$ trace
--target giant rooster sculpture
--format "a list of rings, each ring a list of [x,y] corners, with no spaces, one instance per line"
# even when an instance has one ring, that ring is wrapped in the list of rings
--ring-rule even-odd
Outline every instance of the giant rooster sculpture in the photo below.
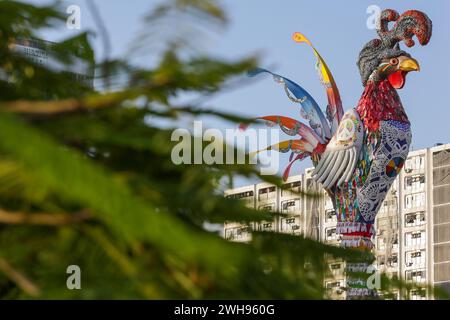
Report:
[[[402,40],[409,48],[416,44],[412,38],[416,36],[421,45],[425,45],[429,42],[432,32],[432,23],[426,14],[412,9],[400,15],[396,11],[388,9],[381,12],[378,30],[379,39],[370,40],[361,51],[357,62],[364,90],[357,106],[344,114],[338,89],[329,68],[311,42],[302,33],[295,33],[293,37],[294,41],[307,44],[312,48],[317,59],[317,67],[322,83],[326,89],[328,104],[325,116],[314,99],[300,86],[286,78],[263,69],[258,69],[249,74],[253,76],[263,73],[270,73],[275,81],[283,85],[287,95],[292,101],[301,105],[303,117],[309,121],[309,126],[291,118],[280,116],[267,116],[259,118],[273,125],[279,125],[283,132],[291,136],[300,136],[300,139],[285,141],[264,149],[285,152],[292,151],[290,162],[284,173],[284,179],[288,176],[293,163],[309,156],[314,164],[313,178],[323,186],[332,199],[338,218],[337,233],[341,235],[341,246],[370,249],[373,247],[371,239],[374,234],[374,220],[381,204],[394,180],[402,168],[407,157],[411,140],[410,124],[397,91],[404,86],[407,73],[419,70],[419,63],[399,47]],[[389,31],[388,22],[394,22],[394,26]]]

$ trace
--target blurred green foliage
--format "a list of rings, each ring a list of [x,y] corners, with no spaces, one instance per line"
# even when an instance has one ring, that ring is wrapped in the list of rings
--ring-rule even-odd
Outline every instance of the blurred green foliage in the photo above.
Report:
[[[203,228],[205,222],[270,220],[272,215],[247,209],[238,201],[224,198],[217,188],[220,182],[237,175],[250,177],[259,175],[256,167],[247,165],[174,165],[171,160],[171,130],[158,125],[160,119],[171,122],[175,128],[180,120],[205,115],[219,117],[233,124],[246,120],[234,115],[199,108],[195,105],[174,105],[173,100],[183,94],[194,94],[200,97],[216,94],[229,87],[229,82],[257,65],[254,56],[236,61],[226,61],[193,52],[186,53],[187,44],[169,36],[155,66],[147,69],[129,65],[125,60],[105,60],[95,65],[88,34],[84,33],[51,46],[50,54],[66,65],[73,63],[74,56],[85,61],[101,75],[96,80],[99,92],[75,80],[67,73],[49,70],[10,50],[17,39],[34,39],[39,29],[63,27],[65,17],[57,4],[45,7],[5,0],[0,2],[0,68],[2,76],[0,83],[0,298],[9,299],[41,298],[94,299],[238,298],[273,299],[325,298],[323,282],[329,271],[326,262],[330,259],[357,259],[359,253],[325,245],[300,237],[268,233],[254,233],[252,242],[245,244],[231,243]],[[226,24],[226,16],[214,1],[174,0],[157,7],[144,23],[161,25],[168,16],[190,24],[202,17],[201,27]],[[79,265],[82,271],[82,290],[68,290],[66,268],[70,265]],[[142,35],[137,42],[138,47],[145,48],[160,33],[154,29],[152,35]],[[110,90],[117,73],[122,80],[118,88]],[[259,177],[276,184],[280,183],[276,177]]]

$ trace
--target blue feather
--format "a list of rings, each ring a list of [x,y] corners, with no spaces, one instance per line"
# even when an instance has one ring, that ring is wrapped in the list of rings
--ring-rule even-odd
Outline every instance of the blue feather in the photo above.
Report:
[[[273,76],[275,81],[285,84],[287,88],[293,95],[298,101],[307,116],[310,125],[313,130],[324,139],[328,139],[331,138],[331,131],[328,123],[325,116],[317,103],[308,92],[299,85],[289,79],[262,68],[257,68],[248,72],[248,76],[253,77],[258,75],[262,73],[268,73]]]

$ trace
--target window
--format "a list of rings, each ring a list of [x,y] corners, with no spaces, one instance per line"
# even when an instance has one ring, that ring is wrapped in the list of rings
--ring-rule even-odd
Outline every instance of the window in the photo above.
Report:
[[[425,218],[425,212],[422,211],[420,212],[409,213],[405,215],[405,227],[412,227],[417,226],[424,225],[426,221]]]
[[[425,189],[425,175],[417,175],[413,176],[409,176],[405,177],[404,182],[405,186],[404,187],[406,191],[421,191]]]
[[[226,228],[225,231],[225,239],[233,241],[243,241],[250,240],[250,238],[251,232],[250,234],[251,228],[248,226],[240,226],[238,227],[230,228]]]
[[[273,212],[275,211],[275,204],[273,203],[271,204],[263,205],[259,206],[259,208],[258,209],[262,211],[266,211]]]
[[[329,289],[335,289],[343,287],[343,285],[341,281],[334,281],[332,282],[327,282],[326,284],[326,288]]]
[[[406,252],[405,263],[406,267],[412,267],[416,268],[421,267],[425,267],[426,260],[425,250],[420,250],[418,251],[412,251]]]
[[[337,263],[335,264],[331,264],[330,266],[331,270],[341,269],[339,268],[341,268],[341,264]]]
[[[329,228],[327,229],[326,230],[326,240],[329,241],[333,241],[338,239],[338,237],[336,233],[336,228]]]
[[[226,198],[233,199],[241,199],[246,198],[253,197],[254,194],[253,191],[245,191],[247,192],[242,192],[240,193],[227,195]]]
[[[337,275],[342,274],[342,264],[340,263],[333,263],[329,265],[330,269],[332,274],[336,276]]]
[[[416,170],[423,170],[425,167],[425,160],[424,156],[415,156],[407,159],[405,165],[405,172],[408,173],[412,172]]]
[[[390,267],[397,267],[398,263],[398,258],[397,254],[394,254],[389,257],[387,262]]]
[[[410,299],[413,300],[426,300],[426,290],[424,289],[415,289],[410,291]]]
[[[408,195],[405,196],[405,201],[404,205],[405,209],[409,209],[420,208],[425,206],[425,194],[426,193],[423,192],[419,193]]]
[[[274,229],[274,223],[271,221],[264,221],[257,223],[258,229],[260,231],[273,231]],[[272,203],[268,204],[262,205],[258,207],[258,210],[262,211],[273,212],[275,211],[275,203]]]
[[[328,291],[328,294],[340,296],[344,291],[343,290],[344,284],[344,280],[340,280],[338,281],[334,281],[326,282],[325,286],[327,291]]]
[[[275,186],[271,187],[263,188],[258,191],[259,199],[259,200],[263,200],[271,198],[275,196],[276,192],[276,187]]]
[[[296,234],[300,232],[300,216],[293,216],[285,218],[283,216],[280,220],[280,230],[283,234],[284,233]]]
[[[284,184],[282,189],[281,190],[281,196],[284,197],[295,195],[295,193],[299,193],[301,190],[301,181],[295,181],[295,182]]]
[[[272,223],[270,222],[266,223],[262,223],[262,226],[264,230],[271,230],[272,228]]]
[[[300,210],[300,206],[301,202],[300,199],[291,199],[293,200],[288,200],[282,201],[281,206],[281,212],[284,213],[290,213],[299,212]]]
[[[326,222],[336,222],[337,220],[337,215],[335,210],[326,210],[325,212],[325,216]]]
[[[413,247],[424,246],[426,242],[426,235],[424,230],[421,231],[405,233],[405,242],[406,246],[411,247]]]
[[[406,271],[406,280],[411,282],[420,283],[425,282],[426,280],[426,271],[423,269],[416,269],[418,270],[414,270]]]
[[[398,265],[398,258],[397,254],[393,254],[386,258],[386,256],[384,255],[378,256],[377,260],[379,266],[384,266],[386,261],[388,267],[397,267]]]
[[[288,218],[287,220],[286,218],[286,223],[289,224],[295,223],[295,218]]]
[[[269,221],[264,221],[262,222],[256,223],[258,232],[259,231],[275,231],[275,226],[273,222]]]

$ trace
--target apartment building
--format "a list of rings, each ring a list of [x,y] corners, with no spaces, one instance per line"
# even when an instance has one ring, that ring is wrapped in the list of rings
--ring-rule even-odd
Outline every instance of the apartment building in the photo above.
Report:
[[[374,239],[376,262],[378,269],[391,276],[399,276],[407,281],[424,284],[428,283],[441,287],[450,292],[450,143],[420,150],[411,151],[402,171],[397,178],[380,209],[376,222],[376,234]],[[312,169],[307,169],[304,174],[290,177],[286,182],[285,189],[281,189],[266,183],[251,185],[226,191],[224,196],[242,199],[250,208],[287,213],[286,217],[277,218],[272,221],[258,222],[243,225],[236,223],[225,223],[224,228],[224,238],[234,241],[250,241],[252,230],[280,232],[294,234],[302,234],[328,244],[339,244],[339,238],[336,232],[337,217],[330,200],[324,191],[311,177]],[[337,295],[341,294],[339,288],[344,286],[343,265],[337,261],[329,264],[335,277],[326,282],[327,288],[335,291]],[[410,299],[429,299],[431,294],[424,291],[411,291]],[[309,198],[300,196],[292,191],[301,191],[313,193],[323,193],[324,197]]]
[[[40,39],[15,39],[10,45],[11,50],[16,53],[25,56],[36,64],[57,72],[64,72],[70,75],[74,81],[82,83],[89,87],[93,88],[94,71],[89,63],[80,57],[86,53],[84,48],[80,47],[71,51],[72,64],[65,64],[57,59],[54,53],[54,47],[58,44]],[[3,76],[0,69],[0,77]],[[93,52],[89,54],[93,56]]]

